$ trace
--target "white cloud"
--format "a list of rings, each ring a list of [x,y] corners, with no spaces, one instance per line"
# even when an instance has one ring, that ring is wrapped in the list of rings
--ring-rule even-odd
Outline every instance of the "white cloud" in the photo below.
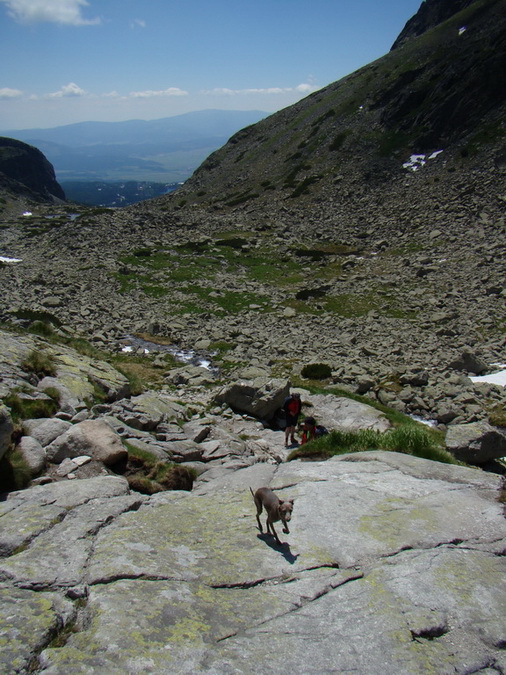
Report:
[[[295,87],[295,90],[301,93],[310,93],[320,88],[308,83],[302,83]]]
[[[305,84],[300,84],[295,87],[283,87],[255,88],[238,89],[222,88],[216,88],[212,90],[207,90],[201,93],[207,94],[228,95],[228,96],[241,95],[249,95],[253,94],[264,95],[277,95],[295,93],[307,94],[317,90],[319,88],[311,84],[303,83]]]
[[[138,27],[142,28],[146,28],[146,21],[139,19],[133,19],[135,20],[131,21],[130,26],[133,30],[134,29]]]
[[[150,90],[135,92],[131,92],[130,95],[133,98],[150,98],[170,96],[184,96],[188,95],[188,92],[178,88],[174,87],[169,88],[164,90],[155,90],[157,91]]]
[[[59,91],[47,94],[47,98],[60,98],[77,97],[81,97],[87,95],[87,92],[74,83],[72,82],[62,87]]]
[[[85,0],[0,0],[4,4],[7,6],[9,15],[20,23],[28,23],[47,22],[74,26],[95,25],[101,22],[99,18],[87,19],[82,16],[82,9],[90,4]]]
[[[6,88],[0,88],[0,99],[11,99],[21,97],[23,93],[22,91],[16,89]]]

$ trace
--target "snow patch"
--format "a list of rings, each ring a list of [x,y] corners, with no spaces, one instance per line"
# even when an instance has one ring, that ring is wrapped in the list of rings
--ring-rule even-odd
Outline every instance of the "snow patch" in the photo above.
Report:
[[[471,376],[470,379],[474,382],[482,382],[496,385],[506,387],[506,364],[492,364],[502,369],[495,372],[487,375],[479,376]]]
[[[439,150],[432,153],[428,156],[425,154],[415,154],[411,155],[409,160],[403,164],[403,168],[408,169],[406,170],[416,171],[424,166],[428,160],[434,159],[441,154],[444,150]]]
[[[20,262],[23,260],[19,259],[2,256],[0,256],[0,262],[5,263],[15,263]]]

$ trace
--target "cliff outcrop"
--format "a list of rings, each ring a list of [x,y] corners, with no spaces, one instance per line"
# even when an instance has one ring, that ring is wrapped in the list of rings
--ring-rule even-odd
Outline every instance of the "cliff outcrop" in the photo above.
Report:
[[[63,190],[56,180],[54,168],[39,149],[22,142],[11,138],[0,137],[0,189],[6,190],[16,194],[24,195],[37,201],[48,201],[65,200],[65,195]]]

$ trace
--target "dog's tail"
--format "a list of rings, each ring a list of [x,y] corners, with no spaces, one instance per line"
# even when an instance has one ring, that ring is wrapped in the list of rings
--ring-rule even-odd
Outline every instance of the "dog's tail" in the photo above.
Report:
[[[252,489],[253,488],[249,487],[251,493],[253,497],[254,498],[255,498],[255,494]]]

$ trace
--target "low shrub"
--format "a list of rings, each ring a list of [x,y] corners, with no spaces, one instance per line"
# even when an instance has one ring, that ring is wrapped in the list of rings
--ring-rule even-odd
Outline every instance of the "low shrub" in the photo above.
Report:
[[[31,323],[29,327],[29,332],[43,337],[49,337],[53,336],[54,332],[53,326],[47,321],[38,320]]]
[[[33,323],[39,321],[51,324],[59,328],[62,325],[60,320],[54,315],[48,312],[42,311],[36,311],[28,309],[21,309],[15,312],[14,311],[14,316],[22,321]]]
[[[318,363],[314,363],[312,364],[308,364],[302,368],[301,373],[302,377],[306,379],[317,380],[322,380],[326,379],[330,377],[332,372],[330,367],[328,364]]]
[[[488,420],[491,425],[501,427],[506,427],[506,405],[497,404],[489,413]]]

